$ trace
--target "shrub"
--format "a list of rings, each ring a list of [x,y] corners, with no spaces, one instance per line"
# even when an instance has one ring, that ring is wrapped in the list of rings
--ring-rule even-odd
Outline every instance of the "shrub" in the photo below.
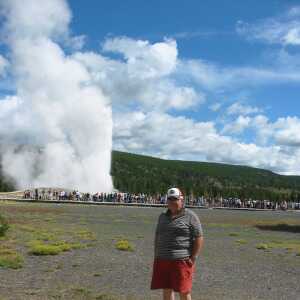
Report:
[[[256,249],[263,250],[268,250],[269,248],[268,244],[261,243],[257,245],[256,248]]]
[[[5,218],[0,215],[0,237],[3,237],[6,233],[9,228],[9,226],[6,220],[5,219]]]
[[[129,242],[128,240],[121,240],[116,243],[116,247],[118,250],[125,251],[134,251],[133,247]]]

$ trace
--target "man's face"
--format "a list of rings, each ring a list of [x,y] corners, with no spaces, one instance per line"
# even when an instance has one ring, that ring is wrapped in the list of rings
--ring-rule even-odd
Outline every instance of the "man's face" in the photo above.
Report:
[[[180,199],[175,198],[171,197],[170,196],[167,200],[167,205],[169,209],[173,212],[180,211],[183,206],[183,201]]]

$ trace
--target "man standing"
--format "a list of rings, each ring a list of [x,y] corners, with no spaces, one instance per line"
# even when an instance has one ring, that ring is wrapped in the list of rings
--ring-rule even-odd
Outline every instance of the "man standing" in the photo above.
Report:
[[[193,274],[195,270],[195,262],[197,257],[200,253],[203,245],[203,236],[202,227],[198,217],[194,212],[188,209],[184,208],[184,198],[182,192],[177,188],[170,188],[167,193],[167,204],[168,210],[160,215],[159,217],[155,235],[155,247],[152,282],[151,283],[151,289],[163,289],[163,300],[174,300],[174,292],[179,292],[181,300],[191,300],[191,294]]]

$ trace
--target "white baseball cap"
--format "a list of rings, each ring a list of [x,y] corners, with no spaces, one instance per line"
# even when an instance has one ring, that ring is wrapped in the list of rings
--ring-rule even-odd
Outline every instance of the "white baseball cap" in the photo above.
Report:
[[[167,198],[170,198],[183,199],[183,195],[181,191],[179,190],[181,189],[175,188],[170,188],[167,192]]]

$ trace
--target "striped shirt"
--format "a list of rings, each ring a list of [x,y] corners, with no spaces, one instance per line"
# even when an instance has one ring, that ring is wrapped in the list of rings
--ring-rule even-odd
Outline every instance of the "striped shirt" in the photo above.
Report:
[[[180,214],[173,219],[169,210],[168,210],[160,215],[159,217],[155,235],[155,258],[174,260],[186,258],[191,256],[193,247],[193,243],[195,238],[203,235],[202,227],[200,221],[198,217],[194,212],[189,209],[183,208]]]

